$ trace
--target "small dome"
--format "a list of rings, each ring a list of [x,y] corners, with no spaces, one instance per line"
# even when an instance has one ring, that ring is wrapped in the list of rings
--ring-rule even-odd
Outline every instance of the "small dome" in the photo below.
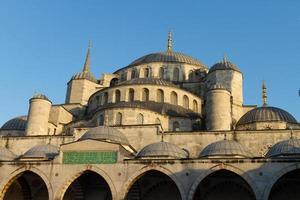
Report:
[[[181,53],[177,52],[170,51],[166,51],[164,52],[152,53],[137,59],[130,64],[128,65],[130,66],[134,66],[148,63],[157,62],[167,62],[180,63],[184,63],[192,65],[199,66],[203,67],[204,65],[199,61],[191,57]]]
[[[241,72],[239,68],[234,64],[226,60],[228,59],[224,58],[222,61],[215,64],[210,68],[209,73],[210,73],[217,70],[233,70],[239,72]]]
[[[15,159],[16,159],[17,156],[11,151],[8,149],[4,147],[0,147],[0,161],[11,161]]]
[[[27,116],[18,116],[20,117],[16,117],[6,122],[1,128],[1,129],[6,130],[21,130],[25,131],[27,123]]]
[[[238,127],[238,126],[252,123],[259,122],[279,121],[295,124],[297,124],[297,121],[291,114],[284,110],[279,108],[266,106],[262,106],[264,107],[259,107],[249,111],[241,117],[236,126]]]
[[[46,95],[39,93],[36,94],[35,93],[31,99],[43,99],[49,101],[50,101]]]
[[[52,159],[57,155],[59,154],[59,149],[58,147],[53,145],[48,144],[46,145],[41,145],[35,146],[27,151],[22,157],[23,158],[43,158]]]
[[[239,143],[235,141],[231,140],[222,140],[210,144],[204,148],[201,152],[199,157],[251,157],[251,155],[247,149]]]
[[[270,158],[273,157],[287,157],[300,156],[300,141],[299,139],[291,138],[291,139],[283,141],[277,143],[271,147],[266,155],[266,157]]]
[[[159,85],[168,86],[177,87],[179,87],[174,84],[165,80],[161,79],[153,78],[134,78],[136,79],[132,79],[127,81],[122,82],[119,84],[117,85],[139,85],[144,84]]]
[[[85,71],[78,73],[74,75],[71,79],[72,80],[86,79],[92,82],[97,83],[97,79],[88,71]]]
[[[146,146],[141,150],[139,152],[136,157],[138,158],[153,157],[164,157],[177,158],[181,159],[188,158],[188,152],[171,143],[163,142],[158,142],[156,143],[150,144]]]
[[[118,130],[114,128],[105,126],[97,126],[99,127],[92,128],[85,133],[80,139],[81,140],[91,139],[105,141],[116,143],[120,144],[129,145],[129,142],[124,134]]]

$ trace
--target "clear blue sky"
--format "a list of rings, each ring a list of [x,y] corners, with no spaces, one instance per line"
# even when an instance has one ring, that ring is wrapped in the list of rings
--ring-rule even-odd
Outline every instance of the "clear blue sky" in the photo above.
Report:
[[[111,72],[128,64],[136,58],[149,53],[165,50],[168,29],[173,31],[174,50],[183,52],[200,60],[209,67],[221,59],[225,51],[233,63],[237,64],[244,74],[244,103],[261,105],[261,83],[264,78],[267,84],[269,105],[280,107],[288,111],[300,121],[300,98],[297,93],[300,88],[300,0],[254,0],[250,1],[232,0],[197,0],[193,1],[171,0],[132,0],[128,1],[74,0],[0,0],[0,62],[1,76],[0,125],[12,117],[27,114],[29,98],[37,91],[45,94],[56,104],[63,103],[66,91],[66,84],[73,74],[81,70],[84,62],[88,40],[92,40],[93,44],[92,55],[92,71],[99,78],[102,73]]]

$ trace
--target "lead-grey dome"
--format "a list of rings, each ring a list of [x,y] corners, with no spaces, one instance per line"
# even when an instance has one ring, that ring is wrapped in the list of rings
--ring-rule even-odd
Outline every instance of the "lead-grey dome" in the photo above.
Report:
[[[0,161],[11,161],[15,159],[16,159],[17,156],[11,151],[8,149],[4,147],[0,147]]]
[[[239,72],[241,72],[239,68],[234,64],[228,61],[226,60],[228,59],[226,59],[222,60],[222,61],[215,64],[210,68],[209,73],[210,73],[217,70],[233,70]]]
[[[105,126],[97,126],[99,127],[92,128],[85,133],[80,139],[81,140],[91,139],[105,141],[116,143],[120,144],[129,145],[129,142],[124,134],[118,130],[114,128]]]
[[[251,155],[249,151],[243,146],[239,143],[235,141],[231,140],[222,140],[210,144],[203,149],[200,154],[199,157],[251,157]]]
[[[4,124],[3,125],[1,128],[1,129],[6,130],[20,130],[25,131],[27,123],[27,116],[20,116],[18,117],[14,117],[16,118],[11,119]]]
[[[45,144],[47,145],[38,145],[33,147],[23,154],[22,158],[41,158],[52,159],[57,155],[59,154],[59,148],[56,146],[49,144]]]
[[[297,121],[291,114],[284,110],[276,107],[262,106],[264,107],[259,107],[249,111],[241,117],[236,126],[248,124],[256,122],[261,122],[280,121],[295,124],[297,124]]]
[[[141,150],[139,152],[136,157],[138,158],[157,157],[162,157],[177,158],[181,159],[188,158],[188,153],[187,151],[180,148],[174,144],[165,142],[158,142],[156,143],[150,144],[146,146]]]
[[[275,157],[290,157],[299,156],[300,158],[300,140],[295,138],[290,138],[289,140],[285,140],[277,143],[271,147],[269,151],[267,152],[266,157],[270,158]]]
[[[164,52],[152,53],[139,58],[134,61],[130,64],[127,66],[134,66],[148,63],[157,62],[165,62],[184,63],[203,67],[204,65],[199,61],[193,58],[182,53],[170,51],[166,51]]]

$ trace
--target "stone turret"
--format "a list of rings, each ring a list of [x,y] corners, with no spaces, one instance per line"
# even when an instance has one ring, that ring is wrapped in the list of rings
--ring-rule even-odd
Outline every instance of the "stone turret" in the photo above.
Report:
[[[30,104],[29,108],[27,125],[26,130],[26,135],[47,135],[48,133],[48,126],[49,116],[52,104],[50,100],[44,95],[40,94],[36,94],[29,100]]]
[[[82,72],[75,74],[68,83],[68,85],[65,103],[67,104],[76,103],[83,105],[86,105],[90,96],[95,92],[98,85],[97,80],[90,71],[90,52],[91,46],[89,43],[89,45],[84,66]]]
[[[223,130],[230,130],[231,128],[232,121],[231,112],[231,96],[230,92],[220,85],[213,85],[215,86],[211,87],[207,93],[206,106],[206,125],[207,129],[212,131]]]
[[[231,93],[232,99],[231,104],[232,102],[232,116],[233,124],[235,124],[240,118],[244,113],[243,108],[243,75],[239,68],[235,65],[232,63],[228,61],[226,56],[224,56],[223,60],[218,63],[217,63],[211,67],[207,76],[207,80],[206,84],[208,89],[214,85],[221,85]]]

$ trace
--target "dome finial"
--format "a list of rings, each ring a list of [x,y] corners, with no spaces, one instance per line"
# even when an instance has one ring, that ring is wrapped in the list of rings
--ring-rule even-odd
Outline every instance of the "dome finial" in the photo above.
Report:
[[[85,62],[83,70],[83,72],[89,72],[90,70],[90,52],[91,48],[92,44],[91,46],[91,41],[89,41],[87,53]]]
[[[167,51],[172,51],[172,33],[170,30],[168,33],[168,42]]]
[[[223,63],[227,63],[227,54],[225,52],[223,58]]]
[[[265,80],[263,80],[262,89],[262,94],[263,106],[267,106],[267,90]]]

